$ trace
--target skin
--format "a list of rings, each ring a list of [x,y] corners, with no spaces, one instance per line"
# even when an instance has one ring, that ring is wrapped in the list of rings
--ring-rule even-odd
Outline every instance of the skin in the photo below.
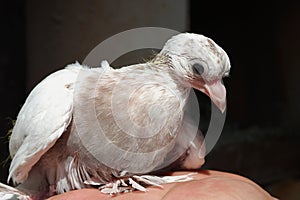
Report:
[[[148,187],[148,192],[143,192],[137,191],[121,194],[111,197],[110,195],[104,194],[95,189],[86,189],[71,191],[70,192],[54,196],[47,200],[80,200],[84,199],[105,200],[163,200],[183,199],[188,200],[224,200],[222,199],[231,200],[276,200],[259,186],[249,179],[233,174],[216,171],[208,170],[206,171],[196,171],[194,178],[195,180],[183,183],[176,183],[163,185],[163,189],[156,187]],[[175,172],[170,175],[177,175],[186,174],[192,172]]]

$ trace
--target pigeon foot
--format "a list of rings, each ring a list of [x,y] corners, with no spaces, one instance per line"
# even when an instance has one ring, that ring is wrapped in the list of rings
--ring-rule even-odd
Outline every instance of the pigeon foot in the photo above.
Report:
[[[192,174],[193,175],[196,173],[190,173],[185,175],[171,176],[162,176],[162,177],[151,175],[143,175],[139,176],[135,175],[131,177],[128,177],[119,179],[114,182],[108,183],[104,185],[100,183],[94,183],[96,182],[90,183],[86,182],[86,184],[95,185],[103,185],[99,187],[99,188],[102,193],[104,193],[112,195],[120,193],[124,193],[129,192],[136,190],[146,192],[149,190],[145,187],[148,186],[153,186],[161,188],[163,188],[162,184],[172,183],[179,182],[185,182],[193,180]]]

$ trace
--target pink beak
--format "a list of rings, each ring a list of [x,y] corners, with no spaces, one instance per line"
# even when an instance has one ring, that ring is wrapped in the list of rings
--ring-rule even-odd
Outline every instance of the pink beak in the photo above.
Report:
[[[195,88],[199,90],[209,96],[211,100],[219,109],[223,114],[226,108],[226,91],[225,87],[222,82],[222,80],[218,80],[211,83],[204,83],[196,86]]]

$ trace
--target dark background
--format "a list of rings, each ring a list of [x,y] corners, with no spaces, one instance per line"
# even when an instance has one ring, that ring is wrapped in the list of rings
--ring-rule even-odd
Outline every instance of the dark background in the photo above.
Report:
[[[251,1],[238,3],[191,0],[189,6],[190,27],[186,31],[200,33],[213,38],[215,42],[224,48],[231,59],[232,69],[230,77],[224,80],[228,93],[228,106],[226,122],[223,133],[217,145],[207,158],[205,168],[233,172],[250,178],[274,194],[284,199],[293,199],[286,194],[300,193],[299,185],[300,171],[300,130],[299,126],[300,98],[300,6],[297,1]],[[27,23],[28,18],[36,17],[26,10],[26,6],[34,1],[8,1],[1,3],[0,10],[1,29],[0,48],[0,134],[5,138],[0,141],[1,161],[8,157],[8,146],[5,137],[28,93],[28,74],[32,72],[28,71],[28,51],[31,47],[31,42],[37,35],[29,35]],[[1,169],[0,177],[1,181],[5,181],[9,164],[5,164]],[[75,60],[64,60],[64,65]],[[74,35],[80,30],[74,29]],[[124,30],[132,28],[124,26]],[[79,8],[77,15],[81,16]],[[60,45],[64,46],[63,41]]]

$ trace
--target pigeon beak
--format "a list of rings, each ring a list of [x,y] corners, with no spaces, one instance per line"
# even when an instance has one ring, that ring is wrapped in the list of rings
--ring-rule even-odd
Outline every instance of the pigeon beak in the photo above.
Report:
[[[210,97],[211,101],[217,106],[223,114],[226,108],[226,91],[225,87],[222,82],[222,80],[217,80],[219,81],[213,81],[215,82],[201,84],[200,87],[197,87],[195,88],[201,91]]]

